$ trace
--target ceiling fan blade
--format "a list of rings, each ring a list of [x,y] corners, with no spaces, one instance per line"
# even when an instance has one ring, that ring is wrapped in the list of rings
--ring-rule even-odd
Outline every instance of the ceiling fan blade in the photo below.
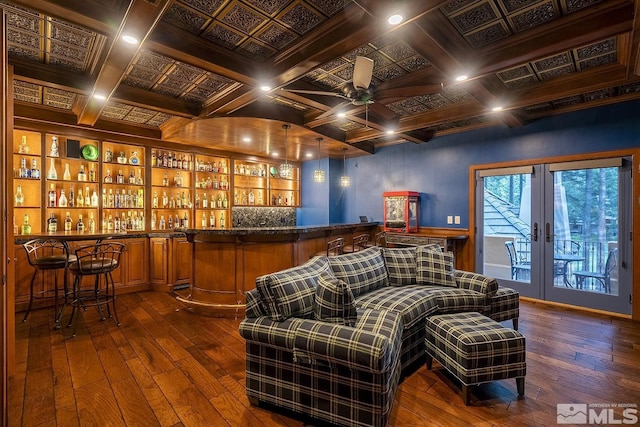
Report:
[[[379,100],[395,98],[404,98],[430,94],[439,93],[443,90],[443,83],[434,84],[418,85],[414,86],[393,88],[378,90],[376,93],[376,99]]]
[[[316,95],[329,96],[338,97],[344,99],[348,99],[347,97],[342,94],[334,92],[324,91],[307,90],[293,89],[282,88],[282,90],[293,93],[307,94],[312,95]]]
[[[385,122],[390,123],[388,124],[394,123],[398,120],[398,116],[394,112],[384,105],[380,103],[373,103],[368,105],[369,110],[373,115],[378,117]]]
[[[353,74],[353,85],[355,89],[367,89],[371,83],[374,64],[373,60],[369,58],[361,56],[357,56],[356,59]]]

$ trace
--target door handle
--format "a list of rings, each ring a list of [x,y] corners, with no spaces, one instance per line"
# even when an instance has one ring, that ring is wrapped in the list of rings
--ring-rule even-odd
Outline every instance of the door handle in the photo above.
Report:
[[[533,241],[537,241],[538,239],[538,223],[534,223],[533,228],[532,239]]]
[[[546,241],[546,242],[550,242],[551,240],[552,235],[550,231],[550,223],[546,223],[545,227]]]

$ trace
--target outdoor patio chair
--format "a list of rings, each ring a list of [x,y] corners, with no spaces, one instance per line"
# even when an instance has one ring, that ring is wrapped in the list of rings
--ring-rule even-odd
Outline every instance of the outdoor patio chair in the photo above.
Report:
[[[611,292],[611,273],[618,267],[618,249],[616,248],[610,250],[605,263],[605,267],[603,272],[575,271],[573,273],[576,279],[576,289],[584,289],[585,280],[589,278],[600,282],[603,290],[606,294]]]
[[[531,264],[525,261],[521,261],[518,256],[513,241],[506,241],[505,246],[509,255],[511,267],[512,280],[520,280],[520,272],[525,272],[525,280],[530,278]]]

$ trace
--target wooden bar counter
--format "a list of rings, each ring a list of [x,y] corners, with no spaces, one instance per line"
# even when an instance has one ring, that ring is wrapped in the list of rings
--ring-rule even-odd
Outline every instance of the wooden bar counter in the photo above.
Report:
[[[349,244],[354,235],[368,233],[371,239],[378,227],[378,222],[352,224],[339,224],[320,226],[305,226],[254,228],[235,228],[226,230],[212,229],[180,229],[192,246],[192,269],[191,294],[186,297],[177,297],[183,303],[211,308],[216,313],[232,315],[245,308],[245,292],[254,288],[256,277],[292,267],[303,263],[316,254],[326,250],[327,241],[337,237],[344,237]]]

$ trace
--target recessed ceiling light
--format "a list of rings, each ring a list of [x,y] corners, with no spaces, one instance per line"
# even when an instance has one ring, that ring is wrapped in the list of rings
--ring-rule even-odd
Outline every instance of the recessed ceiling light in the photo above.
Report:
[[[342,112],[338,112],[340,113],[337,113],[337,115],[339,118],[343,118],[346,117],[346,113]]]
[[[392,25],[396,25],[400,24],[403,20],[403,16],[398,13],[394,13],[388,17],[388,23]]]
[[[464,75],[460,75],[455,78],[456,81],[460,82],[464,81],[468,79],[468,76],[463,74]]]
[[[136,37],[129,35],[124,35],[123,34],[122,39],[125,43],[134,45],[139,43],[138,39]]]
[[[106,96],[102,94],[96,93],[93,96],[94,99],[102,101],[106,100]]]
[[[391,135],[395,133],[395,131],[390,129],[391,130],[387,130],[386,133],[386,134]]]
[[[310,158],[313,157],[313,153],[309,152],[307,152],[306,155],[306,157]]]
[[[496,106],[492,108],[493,113],[494,112],[498,112],[503,110],[503,107],[501,106]]]
[[[278,157],[279,155],[280,154],[276,151],[275,151],[271,153],[273,157]]]
[[[251,138],[249,137],[243,137],[242,141],[247,143],[250,142],[251,142]]]
[[[268,92],[272,90],[271,86],[267,85],[262,85],[261,87],[260,85],[260,90],[264,92]]]

